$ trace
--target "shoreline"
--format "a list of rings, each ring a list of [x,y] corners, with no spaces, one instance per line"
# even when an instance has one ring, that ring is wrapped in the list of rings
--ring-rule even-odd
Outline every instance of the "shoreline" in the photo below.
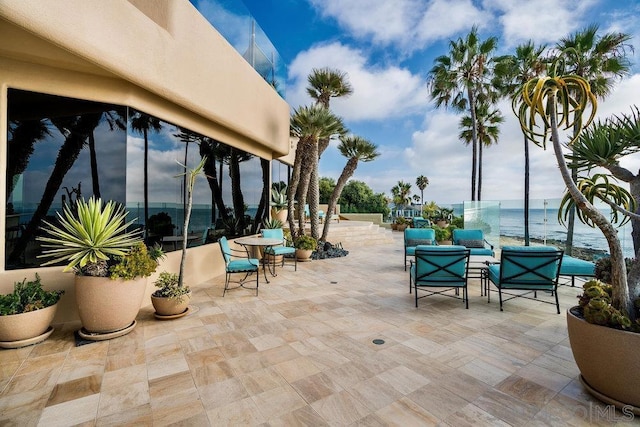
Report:
[[[600,250],[589,248],[574,246],[572,256],[576,258],[592,261],[604,255],[608,255],[607,251]],[[500,238],[500,247],[507,246],[522,246],[524,243],[524,237],[507,236],[501,235]],[[558,247],[556,248],[565,250],[565,242],[563,241],[551,239],[546,240],[546,245]],[[542,239],[530,238],[530,244],[537,246],[545,244]]]

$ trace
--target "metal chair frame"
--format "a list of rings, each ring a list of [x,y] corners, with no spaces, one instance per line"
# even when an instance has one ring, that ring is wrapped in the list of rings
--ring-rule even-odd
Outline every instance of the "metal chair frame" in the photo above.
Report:
[[[223,236],[218,241],[224,258],[226,275],[225,280],[225,285],[223,293],[223,298],[227,291],[241,287],[248,289],[252,289],[245,286],[246,280],[252,273],[256,272],[256,279],[255,286],[256,296],[258,295],[259,281],[259,271],[260,261],[257,259],[251,258],[249,252],[246,248],[243,250],[234,249],[230,247],[227,239]],[[244,273],[244,277],[238,281],[231,281],[231,274]],[[229,283],[237,283],[238,286],[229,287]],[[239,261],[244,258],[247,262],[238,263],[233,261]]]
[[[551,249],[547,251],[529,251],[507,250],[503,249],[501,255],[499,283],[495,283],[487,272],[485,288],[488,302],[490,302],[490,291],[488,282],[491,281],[498,289],[500,305],[500,311],[503,311],[503,303],[514,298],[523,298],[556,305],[558,315],[560,311],[557,290],[562,258],[564,251],[555,249]],[[537,291],[551,292],[555,297],[555,302],[537,299]],[[544,267],[557,263],[554,278],[540,272]],[[522,294],[516,294],[504,291],[503,289],[528,291]],[[533,266],[529,265],[525,260],[540,260]],[[503,294],[511,296],[503,299]],[[505,271],[506,269],[510,274],[506,276]],[[533,292],[533,297],[527,296]],[[517,270],[512,272],[513,267]]]
[[[415,290],[415,306],[418,307],[418,300],[427,297],[434,295],[441,295],[453,298],[459,299],[459,289],[462,288],[463,292],[462,299],[468,310],[468,272],[470,251],[463,247],[453,249],[450,247],[439,247],[417,246],[415,254],[415,260],[410,260],[410,294],[412,286]],[[425,263],[433,268],[433,270],[423,274],[418,274],[418,264]],[[452,268],[462,262],[466,263],[462,274]],[[452,258],[446,264],[439,264],[436,260],[443,257]],[[418,297],[418,290],[428,293],[426,295]],[[429,287],[446,288],[441,290],[430,290]],[[451,290],[455,290],[455,295],[445,294]],[[439,248],[447,248],[442,250]]]

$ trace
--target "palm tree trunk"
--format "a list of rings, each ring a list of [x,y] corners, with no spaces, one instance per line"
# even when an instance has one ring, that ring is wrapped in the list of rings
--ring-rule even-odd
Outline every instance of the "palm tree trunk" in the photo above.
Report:
[[[322,233],[321,240],[326,242],[330,226],[330,218],[336,207],[341,194],[348,180],[353,176],[358,164],[358,158],[353,157],[348,160],[346,165],[337,181],[333,191],[330,197]]]
[[[577,187],[565,160],[558,132],[556,112],[556,95],[553,93],[549,108],[550,123],[552,132],[552,141],[558,166],[567,189],[574,201],[576,206],[584,212],[602,232],[607,240],[609,247],[611,263],[612,305],[622,310],[626,310],[633,322],[635,318],[635,312],[628,285],[626,266],[622,249],[616,230],[603,214],[590,203]]]
[[[301,146],[304,145],[302,138],[298,143],[295,154],[295,158],[293,168],[289,182],[289,185],[287,189],[288,209],[288,215],[289,227],[292,239],[296,238],[298,234],[296,231],[294,213],[296,196],[301,178],[302,161],[304,148]],[[304,206],[299,199],[298,202],[298,206],[295,211],[299,220],[300,227],[303,228],[304,222]],[[300,220],[301,215],[302,215],[302,219]]]
[[[95,137],[92,131],[89,136],[88,141],[90,156],[90,164],[92,180],[92,187],[93,195],[97,198],[101,198],[100,191],[100,187],[98,171],[97,160],[95,145]]]
[[[468,88],[468,96],[470,107],[470,114],[472,122],[472,165],[471,188],[471,194],[472,192],[471,200],[474,201],[476,200],[476,187],[477,159],[478,141],[477,122],[475,104],[475,97],[471,88]]]
[[[529,225],[529,190],[530,186],[529,165],[529,147],[528,140],[527,136],[524,136],[524,155],[525,159],[524,184],[524,246],[530,246]]]
[[[482,200],[481,196],[482,182],[482,172],[483,150],[483,146],[482,142],[479,142],[478,147],[478,174],[477,195],[477,200],[480,201]]]
[[[148,132],[146,127],[144,127],[143,130],[144,145],[143,174],[143,193],[144,203],[145,239],[148,238],[149,203],[148,192]]]

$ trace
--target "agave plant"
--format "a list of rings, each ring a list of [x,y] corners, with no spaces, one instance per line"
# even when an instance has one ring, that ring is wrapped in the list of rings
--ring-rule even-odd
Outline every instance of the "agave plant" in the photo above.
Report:
[[[287,187],[281,188],[283,189],[273,188],[271,190],[271,206],[274,207],[278,211],[282,210],[287,208],[288,204],[287,197]]]
[[[92,197],[87,203],[82,199],[78,200],[74,210],[68,206],[64,206],[63,214],[57,213],[59,226],[44,221],[45,225],[44,230],[49,236],[38,237],[39,241],[43,242],[43,252],[39,257],[52,259],[42,265],[49,265],[61,262],[68,262],[63,271],[74,270],[79,273],[96,276],[107,276],[110,261],[128,254],[131,248],[142,242],[141,230],[127,231],[128,227],[132,225],[135,219],[127,222],[126,217],[127,213],[121,204],[111,201],[104,204],[100,198],[96,199]]]

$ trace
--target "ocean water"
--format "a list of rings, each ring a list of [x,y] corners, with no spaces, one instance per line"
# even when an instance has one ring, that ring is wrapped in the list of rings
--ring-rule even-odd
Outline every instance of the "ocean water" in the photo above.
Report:
[[[529,209],[529,230],[530,238],[541,239],[551,239],[566,242],[567,228],[559,223],[557,217],[557,209],[549,208],[547,209]],[[576,220],[574,235],[574,246],[600,250],[608,252],[608,244],[601,231],[597,228],[592,228]],[[500,208],[500,234],[504,236],[524,238],[524,209],[512,208]],[[618,229],[619,236],[622,244],[625,256],[630,257],[634,256],[631,234],[631,226],[628,224]],[[608,211],[603,212],[608,215]]]

